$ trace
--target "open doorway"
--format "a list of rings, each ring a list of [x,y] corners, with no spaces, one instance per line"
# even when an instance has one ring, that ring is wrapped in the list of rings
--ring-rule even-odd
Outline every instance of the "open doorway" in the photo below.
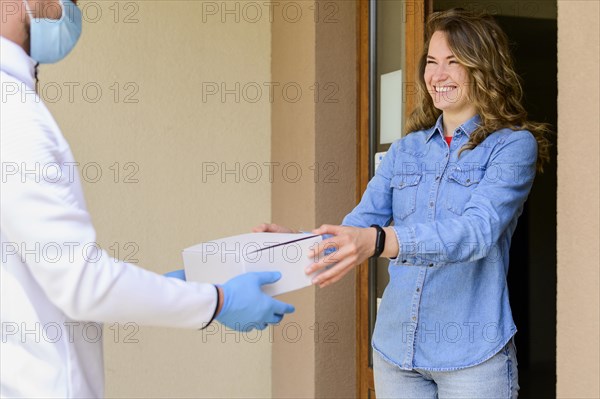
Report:
[[[520,398],[555,397],[556,391],[556,188],[556,134],[550,138],[553,144],[550,163],[546,166],[543,174],[538,174],[513,238],[510,254],[510,266],[508,280],[513,316],[518,329],[516,337],[519,368]],[[553,131],[557,131],[557,34],[556,1],[534,1],[530,2],[508,1],[499,2],[481,1],[474,3],[463,1],[433,0],[433,11],[439,11],[455,7],[479,11],[486,11],[494,16],[507,34],[511,43],[518,73],[522,78],[524,93],[524,104],[532,120],[549,123]]]

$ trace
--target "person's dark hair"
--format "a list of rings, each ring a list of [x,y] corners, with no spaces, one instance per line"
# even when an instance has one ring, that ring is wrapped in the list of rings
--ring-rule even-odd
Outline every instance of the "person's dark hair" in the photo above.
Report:
[[[481,118],[480,126],[471,134],[468,143],[458,152],[474,148],[493,132],[503,128],[509,128],[513,130],[528,130],[534,135],[538,144],[537,170],[542,172],[544,163],[549,160],[549,149],[550,143],[546,136],[550,132],[548,124],[527,121],[527,113],[521,103],[523,94],[519,76],[515,72],[507,36],[492,17],[486,14],[479,14],[460,9],[452,9],[433,13],[428,19],[426,29],[426,43],[420,60],[417,80],[419,89],[417,93],[417,106],[407,119],[406,127],[407,133],[429,128],[434,125],[441,112],[434,105],[425,83],[424,76],[429,43],[433,34],[437,31],[445,32],[448,45],[458,62],[467,69],[470,82],[469,99],[474,105]]]

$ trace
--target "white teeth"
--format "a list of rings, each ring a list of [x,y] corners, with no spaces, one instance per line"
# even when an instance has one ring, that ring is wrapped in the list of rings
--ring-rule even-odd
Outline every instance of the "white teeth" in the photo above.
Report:
[[[447,92],[456,88],[455,86],[441,86],[443,87],[434,86],[436,92]]]

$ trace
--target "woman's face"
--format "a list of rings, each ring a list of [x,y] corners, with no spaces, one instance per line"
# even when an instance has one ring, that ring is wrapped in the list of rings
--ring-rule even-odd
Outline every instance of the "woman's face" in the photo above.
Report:
[[[445,32],[441,31],[436,31],[432,36],[429,45],[425,70],[424,75],[426,86],[436,108],[444,112],[459,115],[466,112],[472,113],[473,106],[468,99],[470,81],[468,73],[466,69],[463,65],[459,64],[448,45]]]

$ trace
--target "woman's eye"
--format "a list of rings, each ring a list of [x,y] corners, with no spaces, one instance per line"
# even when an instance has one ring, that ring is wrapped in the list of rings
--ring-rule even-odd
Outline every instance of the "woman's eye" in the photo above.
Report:
[[[436,62],[429,60],[425,63],[428,64],[436,64],[434,63]]]

